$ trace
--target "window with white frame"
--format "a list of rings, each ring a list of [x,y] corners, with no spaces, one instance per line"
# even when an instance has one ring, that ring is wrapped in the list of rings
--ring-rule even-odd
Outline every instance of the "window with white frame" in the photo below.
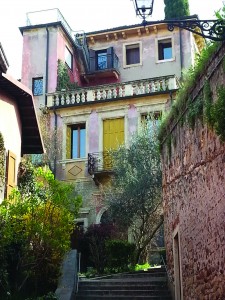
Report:
[[[72,62],[73,58],[72,54],[68,48],[66,46],[65,49],[65,62],[70,69],[72,70]]]
[[[67,159],[84,158],[86,157],[86,127],[85,123],[83,123],[81,124],[71,125],[67,126],[67,143],[66,148],[67,146],[66,153],[66,157]]]
[[[124,66],[125,67],[133,66],[135,65],[139,65],[143,62],[141,62],[142,58],[142,45],[139,41],[138,43],[126,44],[124,44],[123,52]]]
[[[157,43],[158,53],[158,61],[171,60],[173,59],[173,47],[172,38],[167,38],[165,39],[158,39]]]

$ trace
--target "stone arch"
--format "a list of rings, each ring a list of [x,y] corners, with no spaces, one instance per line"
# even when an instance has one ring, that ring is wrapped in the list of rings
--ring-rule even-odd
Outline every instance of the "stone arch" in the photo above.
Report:
[[[108,208],[106,207],[102,207],[98,213],[96,219],[96,224],[100,224],[101,222],[102,215],[106,212]]]

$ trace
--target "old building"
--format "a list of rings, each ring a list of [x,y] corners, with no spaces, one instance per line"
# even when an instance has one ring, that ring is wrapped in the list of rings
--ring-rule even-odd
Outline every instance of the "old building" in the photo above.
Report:
[[[107,159],[107,150],[117,148],[119,144],[124,143],[128,145],[130,136],[136,131],[142,120],[149,112],[157,115],[168,106],[174,97],[179,85],[182,70],[190,66],[194,60],[194,54],[201,48],[201,41],[188,31],[176,29],[172,32],[168,32],[166,24],[157,24],[144,27],[140,25],[124,26],[87,33],[81,32],[73,32],[59,10],[36,12],[28,14],[29,23],[25,26],[20,28],[23,38],[22,82],[33,90],[35,101],[37,107],[48,107],[49,114],[51,119],[50,124],[53,139],[52,143],[58,154],[53,158],[52,165],[57,178],[61,180],[76,182],[83,197],[83,205],[79,221],[86,227],[91,223],[100,223],[106,209],[101,198],[101,186],[106,181],[111,169]],[[51,19],[47,18],[49,12],[55,18]]]
[[[32,93],[29,89],[6,73],[8,68],[8,61],[0,43],[0,133],[4,142],[4,149],[0,152],[4,159],[1,159],[1,168],[3,168],[3,178],[0,179],[2,181],[0,185],[0,202],[10,194],[11,190],[17,183],[17,173],[18,167],[21,157],[25,154],[43,153],[43,146],[38,123],[36,116]]]

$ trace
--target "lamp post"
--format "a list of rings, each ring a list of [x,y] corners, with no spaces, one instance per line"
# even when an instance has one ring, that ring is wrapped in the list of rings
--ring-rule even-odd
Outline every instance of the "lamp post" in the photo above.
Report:
[[[199,20],[197,15],[189,17],[188,16],[181,19],[177,19],[171,20],[173,19],[158,21],[146,21],[146,17],[147,18],[152,15],[153,10],[154,0],[133,0],[134,5],[137,16],[141,17],[143,20],[142,24],[143,26],[159,24],[167,24],[168,31],[173,31],[175,27],[178,27],[192,32],[205,38],[215,41],[225,41],[225,20]]]

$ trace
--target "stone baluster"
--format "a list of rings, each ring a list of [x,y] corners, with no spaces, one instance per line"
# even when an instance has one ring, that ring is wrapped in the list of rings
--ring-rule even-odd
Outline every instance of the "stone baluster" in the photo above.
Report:
[[[153,80],[151,83],[151,92],[155,92],[156,91],[155,82]]]
[[[104,101],[107,97],[107,96],[105,88],[102,93],[102,97]]]
[[[55,106],[59,106],[60,101],[59,96],[57,93],[55,100]]]
[[[66,96],[66,104],[70,104],[70,95],[68,93]]]
[[[113,98],[116,98],[117,96],[117,88],[114,88],[113,91]]]
[[[148,81],[145,83],[145,92],[148,93],[150,92],[150,85]]]
[[[119,86],[119,97],[123,97],[123,87],[121,86]]]
[[[164,92],[166,89],[166,80],[164,78],[162,81],[162,88]]]
[[[65,103],[65,94],[61,94],[61,105],[64,105]]]
[[[101,100],[101,91],[99,90],[97,90],[97,100]]]
[[[112,90],[110,88],[107,92],[107,99],[111,99],[112,97]]]
[[[143,83],[141,83],[139,91],[140,91],[140,94],[144,94],[145,93],[145,89]]]
[[[80,96],[77,92],[76,97],[76,102],[79,103],[80,103]]]
[[[75,93],[72,93],[71,98],[71,103],[74,104],[75,102]]]
[[[81,94],[81,101],[84,103],[86,99],[85,97],[85,93],[83,91]]]

